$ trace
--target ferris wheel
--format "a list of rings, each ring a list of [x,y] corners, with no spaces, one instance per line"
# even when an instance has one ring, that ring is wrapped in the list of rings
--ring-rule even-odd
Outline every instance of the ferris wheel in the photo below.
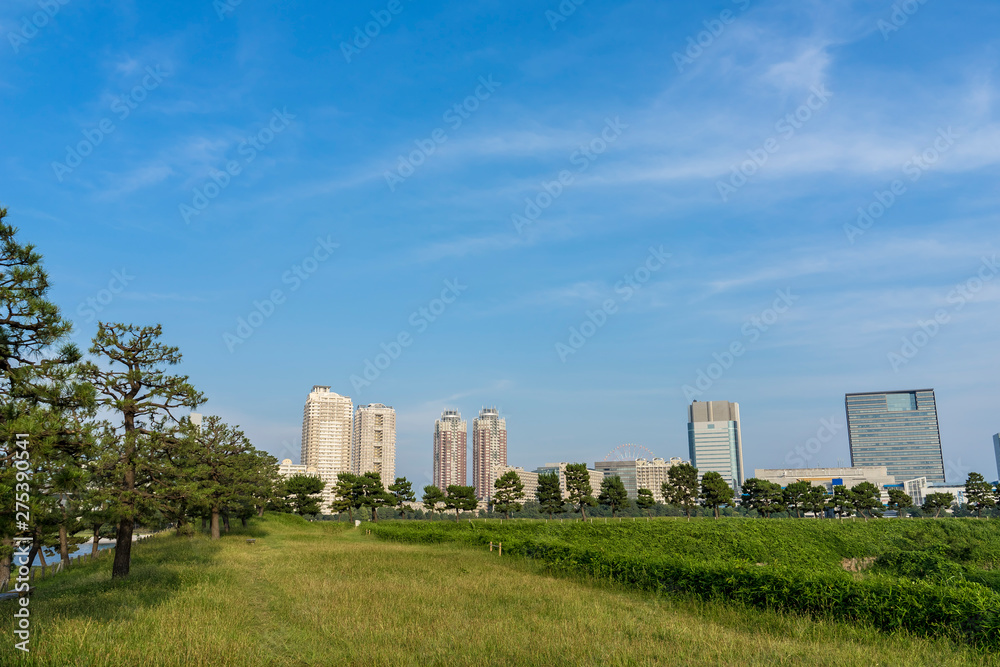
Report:
[[[633,461],[637,459],[642,458],[650,460],[654,458],[653,452],[647,448],[640,445],[630,444],[622,444],[610,451],[606,456],[604,460],[611,461]]]

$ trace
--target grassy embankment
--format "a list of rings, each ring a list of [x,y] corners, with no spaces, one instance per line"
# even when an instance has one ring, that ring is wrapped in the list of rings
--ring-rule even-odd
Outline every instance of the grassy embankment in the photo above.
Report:
[[[32,602],[32,652],[28,661],[15,653],[10,632],[14,604],[0,602],[0,622],[6,638],[0,646],[0,664],[75,665],[241,665],[684,664],[939,665],[1000,664],[987,653],[943,639],[927,639],[723,604],[669,599],[568,573],[552,577],[542,564],[457,544],[420,545],[386,542],[336,524],[309,524],[293,517],[270,516],[248,529],[258,542],[249,546],[239,530],[215,544],[203,538],[157,537],[135,548],[132,576],[126,582],[110,582],[110,561],[92,563],[39,584]]]
[[[585,523],[544,521],[439,523],[408,522],[381,524],[374,531],[382,537],[408,543],[461,543],[482,547],[490,541],[503,542],[506,553],[533,558],[556,570],[580,573],[659,593],[711,600],[737,601],[751,607],[808,614],[817,617],[864,624],[888,632],[903,630],[914,634],[948,637],[992,650],[1000,650],[1000,596],[996,569],[1000,564],[1000,523],[977,519],[849,521],[727,519],[689,522],[665,520]]]

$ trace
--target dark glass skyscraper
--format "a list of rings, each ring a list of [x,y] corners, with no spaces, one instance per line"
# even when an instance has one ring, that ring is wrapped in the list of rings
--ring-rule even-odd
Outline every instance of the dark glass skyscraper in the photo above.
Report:
[[[889,392],[848,393],[845,398],[852,466],[886,466],[890,475],[900,482],[925,476],[929,483],[944,484],[945,478],[935,397],[933,389]]]

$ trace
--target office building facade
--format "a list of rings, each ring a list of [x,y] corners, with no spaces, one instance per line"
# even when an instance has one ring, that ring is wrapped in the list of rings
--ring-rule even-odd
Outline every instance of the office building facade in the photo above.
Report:
[[[314,468],[319,477],[327,484],[322,493],[321,509],[325,514],[329,512],[338,473],[351,471],[352,425],[353,412],[351,398],[330,391],[330,386],[313,386],[307,399],[303,414],[301,457],[302,465]]]
[[[497,408],[483,408],[473,423],[473,481],[478,499],[487,501],[492,498],[493,484],[499,475],[498,471],[507,466],[507,432],[505,419],[500,417]]]
[[[726,401],[712,401],[708,402],[694,401],[689,407],[688,433],[689,453],[692,465],[698,469],[700,478],[708,471],[718,472],[733,490],[736,496],[740,495],[744,477],[741,426],[739,404]]]
[[[444,492],[449,485],[465,486],[467,482],[467,422],[462,420],[459,411],[445,410],[435,424],[433,450],[433,484]]]
[[[993,440],[994,446],[995,456],[997,467],[998,475],[997,479],[1000,480],[1000,433],[993,435]]]
[[[378,403],[358,407],[355,412],[353,430],[351,464],[352,472],[359,475],[369,472],[379,472],[385,489],[394,483],[395,476],[396,415],[392,407]]]
[[[935,396],[933,389],[889,392],[871,392],[846,394],[845,399],[852,466],[885,466],[890,474],[901,481],[925,477],[930,484],[945,484],[945,476]]]

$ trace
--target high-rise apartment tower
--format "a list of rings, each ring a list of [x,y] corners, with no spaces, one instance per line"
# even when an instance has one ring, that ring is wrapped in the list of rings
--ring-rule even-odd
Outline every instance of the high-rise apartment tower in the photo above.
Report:
[[[434,438],[433,467],[434,485],[443,491],[450,485],[456,485],[463,486],[467,485],[467,422],[462,420],[459,411],[446,410],[435,423]]]
[[[315,468],[319,477],[327,484],[322,494],[321,508],[324,513],[329,513],[338,472],[351,472],[352,412],[352,402],[350,398],[330,391],[330,387],[316,385],[311,391],[304,406],[302,431],[301,464]]]
[[[502,469],[507,466],[507,433],[505,419],[501,418],[496,408],[483,408],[473,423],[473,476],[477,497],[481,500],[488,500],[492,498],[494,484]]]
[[[357,407],[354,417],[351,462],[352,473],[360,475],[369,472],[378,472],[386,489],[395,482],[395,449],[396,431],[395,410],[391,407],[378,403]]]

